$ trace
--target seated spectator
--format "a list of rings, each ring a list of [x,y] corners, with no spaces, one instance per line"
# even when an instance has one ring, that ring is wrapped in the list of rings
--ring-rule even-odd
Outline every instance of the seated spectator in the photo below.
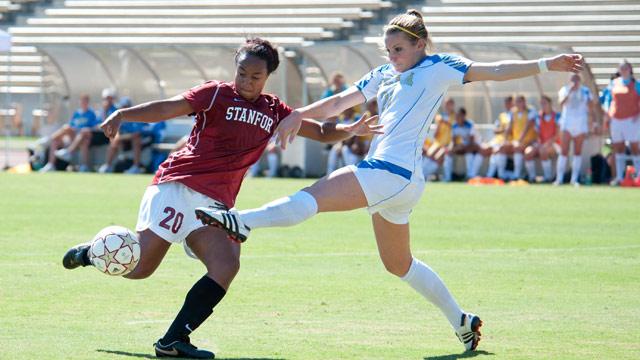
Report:
[[[450,98],[444,102],[444,111],[435,117],[436,128],[433,141],[428,145],[426,141],[423,147],[423,172],[426,179],[437,172],[439,167],[446,161],[445,170],[445,174],[449,174],[447,178],[445,175],[445,181],[451,181],[450,177],[452,172],[452,160],[449,151],[452,140],[452,123],[455,118],[455,104],[454,99]]]
[[[110,115],[117,110],[115,103],[116,94],[114,90],[110,88],[106,88],[102,90],[102,100],[101,109],[96,112],[99,125]],[[106,145],[110,143],[109,139],[108,139],[100,129],[96,127],[92,130],[92,134],[90,147]]]
[[[560,115],[553,110],[551,98],[543,94],[540,101],[541,109],[536,119],[536,128],[538,136],[538,140],[525,149],[525,165],[530,179],[535,179],[536,175],[535,168],[535,159],[539,158],[542,166],[544,182],[551,182],[553,178],[551,159],[557,156],[560,152],[560,138],[559,121]]]
[[[55,164],[58,157],[70,163],[72,154],[79,149],[81,152],[81,163],[79,171],[84,172],[89,171],[89,148],[91,140],[91,129],[99,124],[95,113],[89,106],[90,101],[89,96],[85,94],[80,97],[80,108],[75,111],[72,116],[69,123],[64,125],[52,134],[49,149],[48,161],[39,172],[47,172],[56,170]],[[70,141],[70,145],[66,149],[64,146],[66,138]]]
[[[110,140],[109,146],[107,150],[106,161],[99,169],[99,173],[108,173],[113,172],[113,162],[117,154],[119,149],[123,142],[129,142],[133,151],[133,165],[123,172],[127,174],[136,174],[144,172],[144,170],[140,163],[142,148],[142,134],[144,126],[148,124],[133,122],[123,122],[118,133],[114,138]],[[119,107],[123,109],[131,107],[132,103],[128,97],[124,97],[120,99]]]
[[[353,162],[355,159],[351,157],[347,158],[343,157],[343,148],[347,140],[336,143],[332,146],[329,151],[328,159],[327,164],[327,174],[329,174],[336,170],[339,166],[341,159],[345,166],[346,165],[356,165]],[[352,123],[359,117],[354,108],[349,108],[340,115],[338,119],[338,123]]]
[[[272,178],[278,176],[280,151],[280,147],[276,145],[275,141],[271,141],[267,146],[262,156],[266,156],[268,165],[267,170],[266,177]],[[261,161],[259,161],[250,167],[249,173],[253,177],[257,177],[262,175]]]
[[[347,89],[345,78],[343,74],[339,72],[334,72],[331,77],[330,83],[328,88],[322,94],[321,98],[326,98],[332,96],[341,92]]]
[[[504,155],[513,155],[514,163],[514,174],[512,178],[515,180],[522,178],[522,170],[524,163],[524,151],[529,146],[538,138],[535,129],[535,125],[536,113],[534,109],[528,107],[524,96],[520,95],[516,97],[516,107],[511,112],[511,118],[506,133],[512,140],[500,149],[500,153]],[[504,164],[499,164],[506,167],[506,161]],[[505,171],[500,169],[498,171]]]
[[[477,142],[477,135],[473,121],[466,118],[466,109],[461,107],[456,114],[456,120],[452,127],[453,146],[450,152],[455,155],[463,155],[465,159],[466,171],[466,178],[469,179],[476,177],[479,171],[485,157],[490,155],[491,149],[483,147]]]
[[[509,95],[504,100],[505,111],[499,114],[494,123],[494,138],[486,145],[491,148],[491,153],[489,163],[489,167],[486,176],[489,177],[494,177],[497,170],[499,179],[507,180],[506,172],[507,154],[501,151],[505,145],[510,143],[512,139],[507,135],[507,130],[511,120],[512,109],[514,106],[513,96]]]

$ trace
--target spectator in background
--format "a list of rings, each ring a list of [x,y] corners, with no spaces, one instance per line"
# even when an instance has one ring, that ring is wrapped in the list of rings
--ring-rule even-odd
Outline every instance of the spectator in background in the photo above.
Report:
[[[436,129],[434,135],[434,139],[432,143],[426,141],[423,147],[423,172],[426,179],[437,172],[440,166],[445,162],[445,181],[451,181],[452,167],[452,159],[449,153],[452,141],[452,124],[455,120],[455,102],[452,98],[448,98],[444,104],[444,111],[435,117]]]
[[[348,158],[348,159],[343,156],[343,149],[345,145],[345,140],[337,143],[332,146],[329,151],[327,163],[327,174],[329,174],[336,170],[339,166],[341,159],[345,166],[352,165],[356,164],[352,162],[354,158]],[[355,108],[347,108],[338,118],[337,123],[342,124],[347,124],[355,122],[360,116],[356,113]]]
[[[554,185],[558,185],[562,184],[568,156],[571,140],[574,144],[574,157],[573,155],[571,178],[570,183],[575,186],[579,186],[579,177],[582,161],[582,157],[581,153],[584,140],[591,127],[591,119],[594,109],[594,97],[591,91],[588,87],[581,84],[581,77],[577,74],[573,74],[570,79],[570,83],[561,88],[558,94],[559,103],[562,108],[562,113],[560,122],[562,133],[562,146],[561,153],[557,162],[557,174]]]
[[[73,153],[80,148],[82,161],[79,171],[84,172],[89,171],[89,147],[91,140],[91,129],[99,124],[95,112],[89,107],[90,99],[88,95],[84,94],[80,98],[80,106],[73,114],[70,122],[53,133],[49,149],[48,161],[39,172],[48,172],[56,170],[55,163],[57,157],[69,162]],[[65,143],[65,138],[70,139],[70,145],[66,148],[63,147]]]
[[[329,86],[323,93],[321,97],[324,98],[330,97],[347,89],[346,82],[345,78],[343,74],[339,72],[336,72],[332,74]]]
[[[272,178],[278,176],[278,172],[280,163],[279,156],[280,158],[280,148],[275,143],[275,141],[270,141],[264,151],[263,156],[266,155],[268,167],[266,177]],[[251,166],[249,171],[252,177],[256,177],[260,175],[262,170],[261,166],[261,162],[260,160]]]
[[[502,153],[506,155],[513,154],[514,164],[514,171],[513,180],[521,179],[524,160],[524,150],[536,140],[537,136],[535,129],[535,123],[536,115],[535,110],[531,109],[527,106],[526,99],[523,95],[518,95],[515,100],[516,106],[511,113],[511,119],[506,134],[511,137],[512,141],[507,146],[503,147]]]
[[[103,89],[101,94],[102,98],[101,108],[96,112],[99,124],[103,122],[107,117],[117,110],[115,103],[116,97],[116,93],[114,89],[108,88]],[[103,134],[103,132],[96,128],[92,130],[92,134],[90,146],[97,146],[106,145],[110,143],[109,139]]]
[[[611,181],[611,185],[619,185],[625,174],[625,165],[626,161],[625,150],[625,142],[629,143],[633,162],[636,169],[640,169],[640,150],[639,146],[640,136],[640,85],[633,76],[633,69],[631,64],[624,59],[620,64],[618,70],[620,77],[612,80],[605,95],[604,108],[606,112],[605,117],[605,124],[610,130],[612,142],[612,147],[615,154],[615,166],[616,174],[615,179]]]
[[[560,151],[560,138],[559,121],[560,115],[553,110],[551,98],[542,94],[540,101],[540,110],[536,119],[536,127],[538,138],[536,142],[525,149],[525,164],[530,179],[535,179],[535,157],[540,159],[543,171],[543,177],[545,182],[551,182],[553,179],[553,175],[551,162],[551,158],[555,157]]]
[[[477,176],[482,165],[485,156],[490,155],[490,149],[482,147],[478,144],[477,137],[477,133],[473,121],[466,118],[466,109],[461,107],[456,114],[456,120],[452,127],[453,145],[451,153],[457,155],[463,155],[465,159],[466,171],[466,178],[470,179]],[[451,175],[445,175],[447,177]]]
[[[368,152],[373,138],[373,134],[368,135],[351,137],[343,142],[342,155],[345,165],[353,164],[354,165],[361,161]],[[366,105],[366,109],[361,117],[367,119],[372,117],[378,115],[377,100],[372,98]]]
[[[113,172],[113,162],[121,145],[125,142],[129,142],[133,151],[133,165],[123,172],[127,174],[136,174],[144,172],[144,170],[140,163],[142,148],[142,133],[143,129],[146,124],[137,122],[123,122],[116,136],[112,139],[110,141],[106,156],[106,162],[99,169],[99,173],[109,173]],[[125,109],[132,106],[131,100],[127,97],[121,97],[119,105],[119,109]],[[104,111],[108,111],[112,109],[109,105]]]
[[[511,121],[512,111],[514,105],[513,96],[509,95],[504,100],[505,111],[499,114],[494,123],[494,137],[487,145],[491,148],[492,152],[490,157],[489,166],[486,177],[494,177],[497,170],[499,179],[506,180],[506,172],[507,156],[505,151],[501,151],[505,145],[511,144],[512,138],[507,134],[507,130]]]

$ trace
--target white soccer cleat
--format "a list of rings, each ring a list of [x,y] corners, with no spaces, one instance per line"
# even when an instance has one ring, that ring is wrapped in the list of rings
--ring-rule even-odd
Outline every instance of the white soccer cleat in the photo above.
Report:
[[[482,320],[476,315],[471,313],[466,313],[462,315],[461,320],[460,326],[456,332],[456,335],[460,341],[464,344],[466,351],[473,351],[477,348],[478,344],[481,339],[481,335],[480,328],[483,324]]]
[[[251,229],[243,223],[237,211],[235,210],[228,210],[217,207],[198,207],[195,211],[197,219],[199,219],[203,224],[216,227],[226,231],[230,239],[236,242],[241,243],[245,242],[248,237]]]

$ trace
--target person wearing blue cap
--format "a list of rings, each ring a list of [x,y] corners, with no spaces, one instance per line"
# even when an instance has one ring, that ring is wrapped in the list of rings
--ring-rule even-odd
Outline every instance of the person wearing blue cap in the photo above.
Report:
[[[106,161],[99,169],[99,173],[109,173],[113,172],[113,162],[123,141],[130,141],[133,152],[133,165],[123,172],[126,174],[136,174],[144,172],[144,168],[140,166],[140,162],[142,147],[142,139],[141,134],[143,129],[144,123],[132,122],[123,122],[117,135],[113,138],[110,141],[106,156]],[[118,108],[121,109],[132,107],[132,102],[130,98],[121,96]]]

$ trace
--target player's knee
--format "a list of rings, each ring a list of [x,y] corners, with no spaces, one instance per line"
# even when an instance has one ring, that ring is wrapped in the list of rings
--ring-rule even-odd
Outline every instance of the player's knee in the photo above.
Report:
[[[232,256],[228,256],[223,259],[212,259],[207,261],[206,265],[208,274],[213,278],[218,279],[226,283],[230,283],[232,279],[236,276],[240,269],[240,262],[239,257]]]
[[[383,259],[383,263],[387,271],[392,274],[399,277],[402,277],[407,274],[408,271],[410,266],[410,262],[407,264],[401,261],[393,260],[387,260]]]

